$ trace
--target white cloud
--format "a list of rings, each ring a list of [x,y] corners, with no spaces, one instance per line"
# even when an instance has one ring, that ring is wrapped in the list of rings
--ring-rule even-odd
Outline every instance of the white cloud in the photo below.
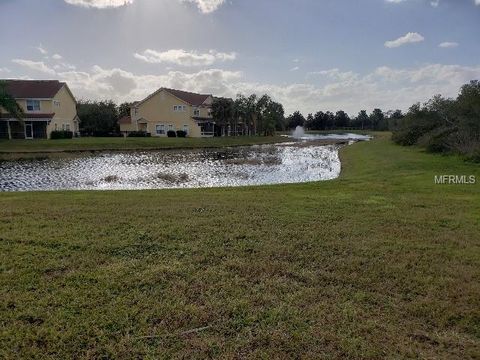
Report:
[[[53,75],[55,74],[55,70],[49,67],[43,62],[38,62],[29,60],[21,59],[13,59],[12,62],[29,69],[34,71],[41,72],[47,74]]]
[[[430,0],[430,4],[431,6],[436,8],[437,7],[440,5],[440,0]],[[384,0],[389,3],[394,3],[396,4],[408,1],[409,0]],[[480,5],[480,0],[473,0],[473,3],[476,5]]]
[[[305,114],[322,110],[336,111],[342,109],[353,115],[363,108],[369,111],[376,107],[386,110],[399,108],[405,111],[412,103],[425,101],[432,96],[439,93],[450,98],[457,95],[460,86],[474,79],[480,79],[480,65],[472,66],[428,64],[412,68],[395,68],[384,66],[366,74],[361,74],[350,71],[342,71],[337,68],[310,73],[306,83],[261,83],[248,80],[242,72],[217,69],[200,70],[195,72],[171,71],[160,74],[136,74],[120,68],[106,68],[95,66],[85,71],[71,70],[61,67],[50,67],[48,63],[19,59],[14,59],[14,63],[37,72],[35,78],[48,77],[66,81],[78,99],[112,99],[117,102],[140,100],[161,87],[168,87],[235,98],[238,93],[247,94],[255,93],[259,95],[266,93],[283,104],[287,113],[299,110]],[[16,71],[13,75],[18,78],[24,77],[22,72]]]
[[[5,67],[0,67],[0,73],[10,73],[11,71],[11,70]]]
[[[189,73],[180,71],[171,71],[158,75],[137,75],[119,68],[107,69],[97,66],[86,72],[76,71],[59,72],[57,76],[68,83],[78,98],[113,99],[117,102],[139,100],[161,87],[168,87],[235,98],[236,94],[267,93],[284,105],[287,113],[299,110],[305,113],[328,110],[333,111],[342,109],[353,115],[361,109],[372,110],[375,106],[386,110],[399,108],[405,110],[413,103],[423,101],[438,93],[448,96],[456,96],[461,85],[471,80],[480,78],[480,65],[475,67],[466,67],[457,65],[428,64],[416,68],[404,69],[381,67],[368,74],[362,75],[350,71],[342,72],[337,69],[326,70],[315,74],[324,76],[328,81],[321,85],[314,83],[270,84],[247,81],[241,72],[212,69]]]
[[[123,6],[131,4],[135,1],[133,0],[63,0],[67,3],[73,5],[80,6],[88,8],[97,8],[101,9],[108,8],[114,8]]]
[[[48,53],[48,52],[40,43],[40,45],[35,48],[42,54],[45,55],[49,54]]]
[[[421,42],[425,40],[423,36],[418,33],[414,32],[410,32],[405,35],[395,40],[390,41],[386,41],[384,45],[388,48],[394,48],[399,47],[406,44],[413,43]]]
[[[208,66],[218,62],[231,61],[236,59],[236,53],[225,53],[212,50],[206,53],[201,53],[194,51],[188,51],[181,49],[173,49],[163,52],[147,49],[141,54],[135,52],[134,57],[140,60],[150,63],[166,63],[187,66]]]
[[[95,8],[99,9],[116,8],[132,4],[136,0],[64,0],[66,3],[87,8]],[[197,6],[200,11],[205,14],[211,13],[215,11],[222,6],[225,2],[225,0],[177,0],[185,3],[191,3]]]
[[[58,54],[54,54],[52,57],[52,59],[57,60],[61,60],[63,57],[62,56]]]
[[[345,81],[350,80],[354,80],[358,78],[358,75],[351,71],[345,72],[340,71],[338,68],[334,68],[328,70],[316,71],[308,73],[309,76],[324,76],[331,79],[336,80],[340,80]]]
[[[460,45],[456,42],[443,42],[438,45],[441,48],[454,48],[459,46]]]
[[[294,67],[289,70],[292,72],[297,71],[301,68],[297,66]]]
[[[225,0],[181,0],[181,1],[195,4],[201,12],[205,14],[210,13],[216,11],[219,7],[225,3]]]
[[[137,75],[119,68],[105,69],[99,66],[94,66],[89,72],[73,71],[57,73],[62,80],[67,81],[70,87],[78,98],[113,99],[116,101],[139,100],[161,87],[168,87],[186,90],[206,93],[223,94],[227,93],[229,88],[228,84],[234,83],[240,79],[242,75],[240,72],[227,71],[216,69],[203,70],[195,73],[186,73],[178,71],[171,71],[162,75]]]

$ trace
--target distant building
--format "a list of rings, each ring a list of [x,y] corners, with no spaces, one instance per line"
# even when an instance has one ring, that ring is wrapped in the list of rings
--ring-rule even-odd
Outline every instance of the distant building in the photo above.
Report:
[[[0,80],[6,84],[6,92],[13,97],[24,111],[23,123],[6,112],[5,109],[0,108],[0,138],[13,139],[33,139],[50,138],[51,131],[58,130],[72,131],[76,135],[79,130],[79,120],[76,109],[76,101],[66,83],[55,80]]]
[[[188,137],[213,137],[215,130],[215,124],[211,115],[211,108],[213,101],[213,96],[208,94],[200,94],[177,90],[164,88],[160,89],[139,102],[134,103],[131,108],[130,116],[123,117],[119,121],[120,131],[127,134],[131,132],[141,131],[151,133],[152,136],[165,137],[170,130],[175,131],[182,130],[186,132]]]

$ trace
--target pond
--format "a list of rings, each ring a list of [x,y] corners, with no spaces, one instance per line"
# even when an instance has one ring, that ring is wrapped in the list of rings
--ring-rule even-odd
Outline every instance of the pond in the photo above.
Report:
[[[289,183],[296,183],[334,179],[339,176],[341,168],[338,152],[341,144],[325,145],[316,141],[297,140],[291,142],[278,144],[216,149],[114,152],[73,155],[57,158],[9,161],[0,162],[0,191],[82,190],[115,190],[220,187]]]

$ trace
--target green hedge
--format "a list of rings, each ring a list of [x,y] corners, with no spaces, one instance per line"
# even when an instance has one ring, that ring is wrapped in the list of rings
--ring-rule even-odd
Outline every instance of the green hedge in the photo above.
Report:
[[[55,139],[72,139],[73,137],[73,132],[71,131],[63,131],[55,130],[57,131],[52,131],[51,134],[50,138],[54,140]]]

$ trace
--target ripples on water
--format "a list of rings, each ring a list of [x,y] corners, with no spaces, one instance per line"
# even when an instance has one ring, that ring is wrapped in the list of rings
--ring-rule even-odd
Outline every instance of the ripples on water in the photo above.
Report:
[[[0,162],[0,191],[67,190],[108,190],[131,189],[192,188],[226,186],[237,186],[302,182],[334,179],[339,176],[341,167],[338,155],[338,145],[320,146],[301,146],[279,144],[220,149],[119,152],[104,153],[56,159],[10,161]]]

